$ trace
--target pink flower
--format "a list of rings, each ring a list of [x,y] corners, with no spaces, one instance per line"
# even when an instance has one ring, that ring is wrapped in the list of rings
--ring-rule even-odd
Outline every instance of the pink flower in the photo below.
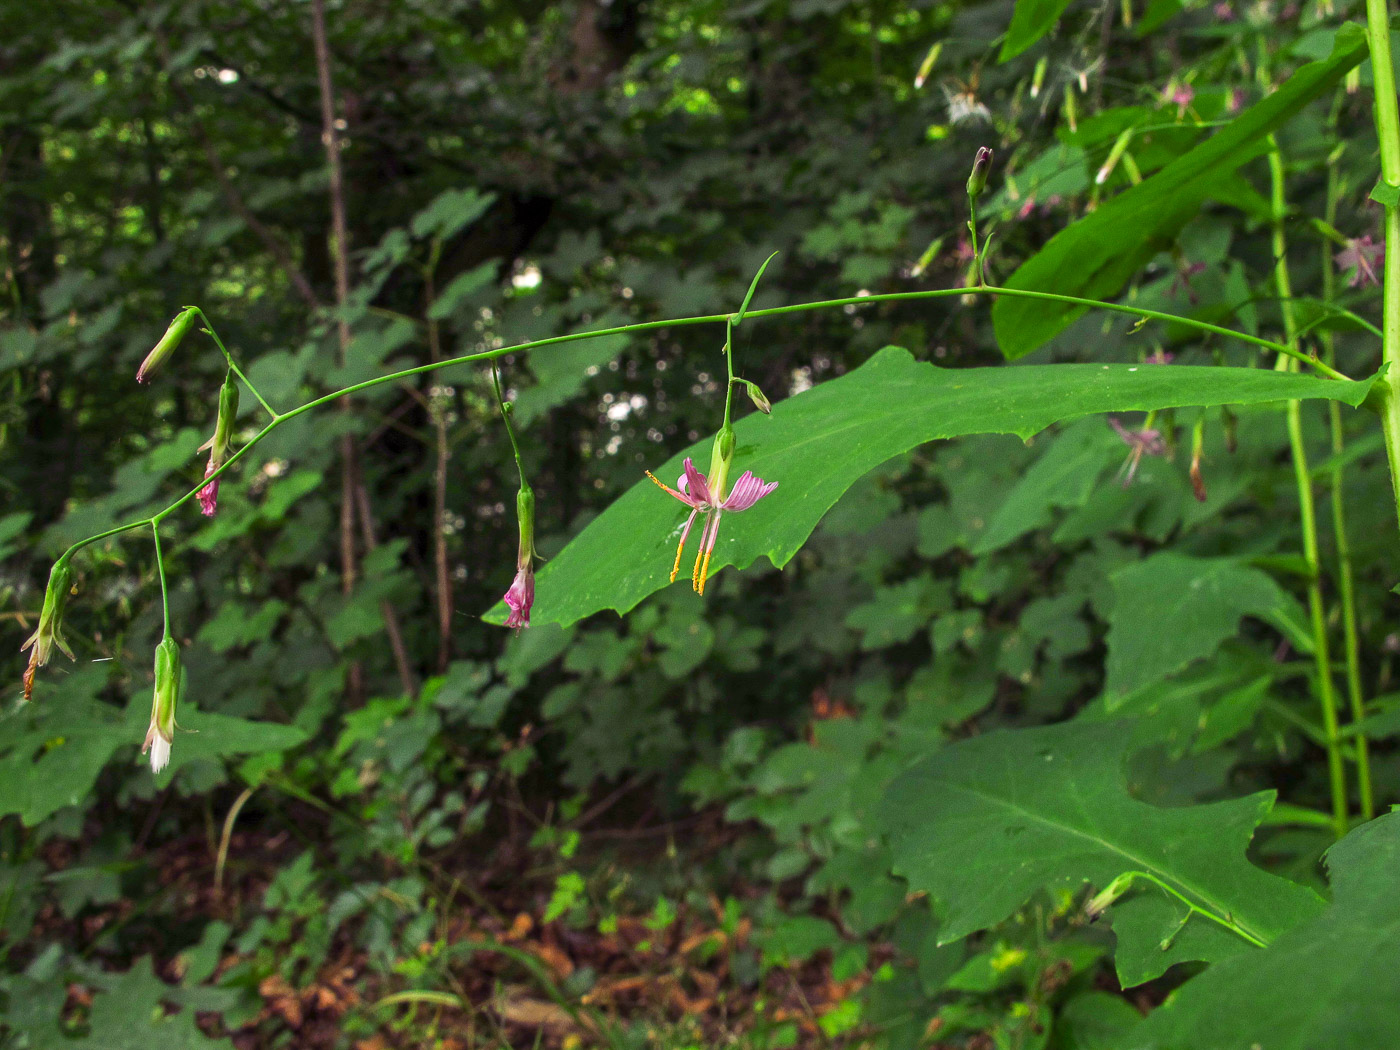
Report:
[[[1166,446],[1160,430],[1145,428],[1134,431],[1127,430],[1117,419],[1110,417],[1108,423],[1131,450],[1128,458],[1120,470],[1125,488],[1132,482],[1141,459],[1145,455],[1161,457],[1166,454]]]
[[[512,584],[503,597],[511,612],[505,626],[517,629],[528,628],[531,608],[534,598],[534,576],[532,564],[528,562],[524,566],[519,568]]]
[[[1350,287],[1380,284],[1376,272],[1383,262],[1385,251],[1385,244],[1374,244],[1370,235],[1365,235],[1361,237],[1348,239],[1347,248],[1335,255],[1335,262],[1339,269],[1353,271],[1348,282]]]
[[[778,487],[778,482],[768,483],[746,470],[738,479],[727,497],[711,489],[706,477],[696,469],[691,458],[687,457],[684,462],[684,471],[678,480],[676,489],[667,486],[648,471],[647,476],[667,493],[691,508],[691,513],[683,528],[675,562],[669,578],[673,583],[678,573],[684,546],[697,515],[703,513],[705,517],[700,545],[692,575],[692,585],[697,593],[703,594],[710,558],[715,545],[721,516],[724,511],[737,512],[747,510]]]
[[[219,484],[219,479],[211,480],[199,490],[198,496],[203,516],[212,516],[216,513]],[[212,455],[206,469],[205,477],[207,478],[219,467]]]

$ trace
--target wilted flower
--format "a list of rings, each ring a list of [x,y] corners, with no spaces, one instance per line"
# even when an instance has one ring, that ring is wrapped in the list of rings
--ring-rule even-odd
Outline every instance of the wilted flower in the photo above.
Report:
[[[146,377],[164,362],[179,345],[198,315],[197,308],[187,307],[179,313],[171,323],[165,333],[144,360],[138,371],[136,378],[139,384],[145,382]]]
[[[746,510],[777,488],[778,482],[768,483],[746,470],[737,480],[732,491],[725,495],[724,490],[729,463],[732,457],[732,436],[728,455],[721,455],[719,449],[723,438],[718,440],[709,480],[696,469],[690,456],[685,459],[683,472],[674,489],[661,482],[648,470],[647,476],[667,493],[691,508],[691,513],[683,528],[670,579],[673,583],[678,573],[684,546],[697,515],[705,514],[701,541],[692,575],[692,586],[697,593],[703,594],[710,558],[715,545],[722,512]]]
[[[207,479],[222,466],[231,447],[232,431],[238,412],[239,390],[233,373],[230,369],[220,392],[219,405],[214,435],[198,451],[210,450],[210,456],[205,475]],[[204,516],[213,516],[216,511],[219,479],[215,478],[200,489],[198,496]]]
[[[1159,457],[1165,455],[1166,447],[1160,430],[1144,428],[1132,432],[1124,427],[1117,419],[1110,417],[1108,422],[1118,435],[1131,449],[1129,456],[1120,472],[1123,477],[1123,486],[1127,487],[1132,482],[1141,459],[1145,455]]]
[[[1177,266],[1176,273],[1170,288],[1170,294],[1174,297],[1184,290],[1190,303],[1194,305],[1199,302],[1199,297],[1190,282],[1190,278],[1206,270],[1206,264],[1202,262],[1190,262],[1180,261]]]
[[[519,630],[529,627],[530,612],[534,597],[534,584],[533,561],[535,556],[533,540],[535,503],[532,489],[523,483],[517,497],[517,507],[519,527],[519,541],[516,576],[503,598],[511,611],[505,626]]]
[[[1364,235],[1358,238],[1347,239],[1347,247],[1333,257],[1337,266],[1341,271],[1352,271],[1348,283],[1350,287],[1357,287],[1380,284],[1376,271],[1383,265],[1385,250],[1384,243],[1374,244],[1370,235]]]
[[[157,774],[168,764],[175,727],[175,715],[182,688],[182,673],[179,646],[168,633],[158,645],[155,652],[153,704],[151,719],[142,750],[143,755],[149,752],[152,772]]]
[[[74,659],[73,653],[62,636],[62,619],[71,584],[71,571],[65,555],[52,567],[37,628],[22,646],[21,652],[32,649],[28,666],[23,676],[24,700],[28,701],[32,694],[34,677],[37,670],[47,664],[55,645],[70,659]]]

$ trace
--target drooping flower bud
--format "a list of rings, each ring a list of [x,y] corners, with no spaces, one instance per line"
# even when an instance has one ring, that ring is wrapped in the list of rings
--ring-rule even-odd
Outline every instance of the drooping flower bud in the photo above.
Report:
[[[37,628],[21,648],[21,652],[32,649],[28,666],[23,676],[24,700],[28,701],[32,695],[34,677],[37,670],[48,663],[54,645],[72,660],[73,654],[62,635],[62,621],[65,605],[71,589],[71,572],[66,555],[52,566]]]
[[[535,497],[531,488],[523,482],[517,497],[517,510],[519,530],[519,541],[516,576],[503,598],[511,611],[505,625],[518,630],[529,627],[530,612],[534,597],[534,584],[533,561],[535,557],[534,536]]]
[[[967,181],[967,195],[974,200],[984,191],[993,158],[993,149],[986,147],[979,147],[970,176]]]
[[[155,650],[153,703],[151,719],[142,750],[143,755],[149,752],[152,772],[157,774],[168,764],[174,735],[176,709],[182,690],[182,670],[179,646],[171,636],[166,635]]]
[[[771,402],[757,385],[749,381],[745,381],[746,389],[751,400],[757,409],[766,415],[771,414],[772,408]]]
[[[214,435],[198,451],[210,450],[210,456],[206,471],[206,478],[213,474],[223,465],[231,446],[233,428],[237,417],[239,401],[239,389],[234,374],[230,369],[220,391],[218,412]],[[217,478],[205,484],[198,494],[202,513],[206,516],[213,516],[216,510],[219,482]]]
[[[144,360],[138,371],[136,378],[139,383],[144,383],[148,374],[160,366],[177,348],[198,316],[198,311],[193,307],[187,307],[178,314],[171,323],[165,333]]]
[[[1092,920],[1099,918],[1106,910],[1130,888],[1136,874],[1129,872],[1116,877],[1107,887],[1088,902],[1085,908],[1086,915]]]

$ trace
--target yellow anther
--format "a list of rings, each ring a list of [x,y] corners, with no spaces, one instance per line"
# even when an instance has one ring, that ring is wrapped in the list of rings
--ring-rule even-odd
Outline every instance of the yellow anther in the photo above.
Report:
[[[699,594],[703,595],[708,573],[708,567],[710,559],[710,551],[706,551],[703,559],[703,563],[700,569],[698,584],[696,589]]]

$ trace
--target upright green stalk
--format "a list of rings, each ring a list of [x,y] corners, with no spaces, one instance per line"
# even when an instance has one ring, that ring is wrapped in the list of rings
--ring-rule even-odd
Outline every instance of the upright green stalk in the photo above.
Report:
[[[1339,839],[1349,830],[1349,819],[1346,780],[1326,626],[1325,608],[1322,595],[1315,505],[1302,428],[1300,401],[1288,401],[1286,411],[1287,425],[1298,493],[1303,543],[1303,554],[1308,570],[1307,594],[1313,641],[1318,696],[1325,735],[1332,803],[1334,832]],[[1270,169],[1275,282],[1287,344],[1297,349],[1297,329],[1287,257],[1287,247],[1284,229],[1286,210],[1283,161],[1274,136],[1270,135],[1268,160]],[[1275,364],[1278,371],[1297,371],[1294,358],[1280,357]]]
[[[517,439],[513,426],[511,406],[504,399],[497,362],[492,359],[491,366],[491,372],[494,390],[513,452],[522,488],[529,488]]]
[[[1386,251],[1384,263],[1382,360],[1387,367],[1376,386],[1398,516],[1400,520],[1400,210],[1397,199],[1400,194],[1400,107],[1398,103],[1390,43],[1389,11],[1386,0],[1366,0],[1368,44],[1371,58],[1374,90],[1374,115],[1378,133],[1382,186],[1386,191],[1384,234]]]
[[[1342,455],[1345,443],[1340,407],[1330,402],[1328,409],[1334,465],[1329,473],[1330,500],[1338,562],[1337,577],[1343,629],[1346,682],[1351,719],[1354,725],[1364,718],[1364,696],[1361,678],[1354,575],[1344,504],[1344,468]],[[1360,811],[1364,820],[1371,820],[1375,814],[1368,742],[1363,734],[1354,739]],[[1329,161],[1325,219],[1335,229],[1341,185],[1337,164],[1340,148]],[[1324,240],[1322,248],[1322,281],[1324,302],[1332,303],[1336,293],[1336,275],[1332,257],[1332,246]],[[1330,329],[1323,329],[1321,336],[1328,364],[1335,364],[1335,335]],[[1342,95],[1339,91],[1328,124],[1335,131]]]

